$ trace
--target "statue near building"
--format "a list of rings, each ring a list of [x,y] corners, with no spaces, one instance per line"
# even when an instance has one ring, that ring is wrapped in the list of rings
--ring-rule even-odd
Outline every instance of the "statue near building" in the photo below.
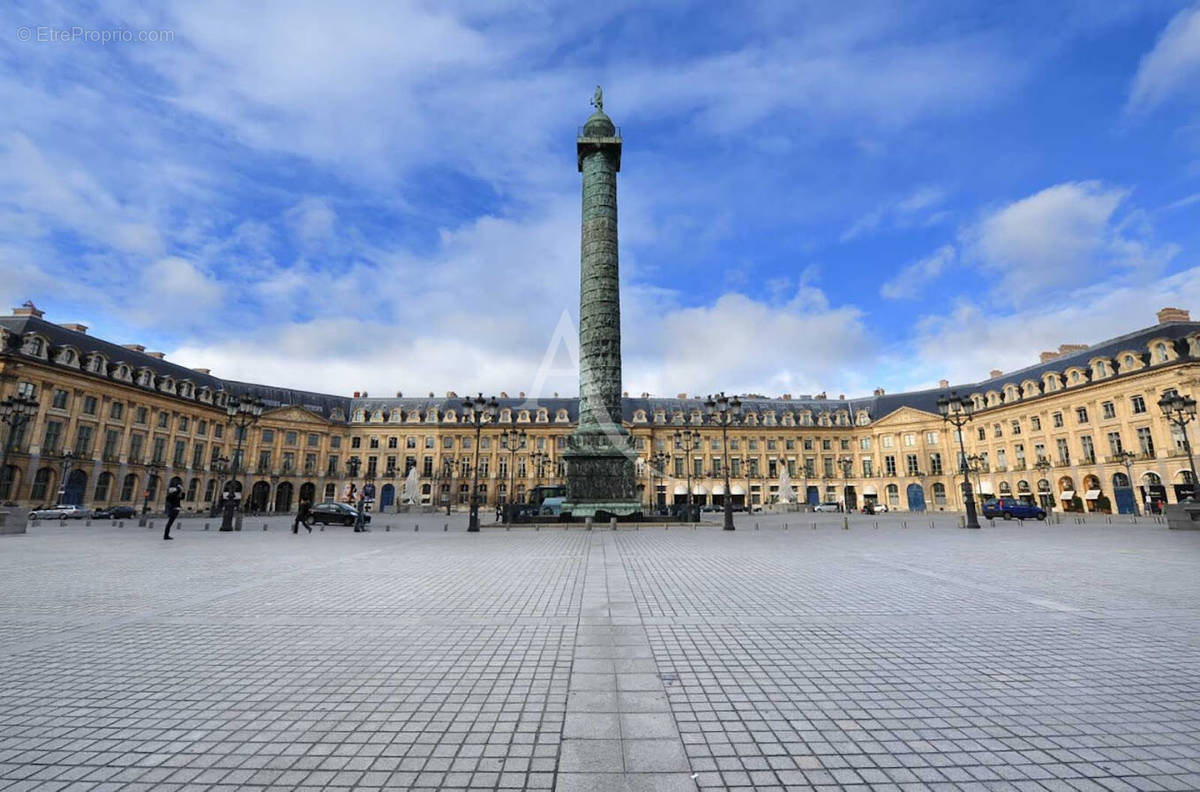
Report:
[[[419,496],[419,480],[416,466],[410,468],[410,470],[404,481],[402,493],[402,502],[405,504],[417,504]]]
[[[795,503],[797,497],[794,489],[791,483],[790,475],[787,469],[786,465],[781,465],[781,471],[778,482],[778,501],[781,503]]]

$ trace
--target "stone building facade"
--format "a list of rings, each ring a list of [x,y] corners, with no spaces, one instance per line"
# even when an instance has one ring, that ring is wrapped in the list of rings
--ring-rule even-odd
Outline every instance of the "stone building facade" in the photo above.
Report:
[[[961,510],[958,442],[937,413],[937,398],[952,389],[974,401],[977,410],[962,439],[973,464],[972,480],[981,496],[1008,495],[1039,501],[1057,510],[1121,511],[1187,496],[1194,481],[1181,436],[1164,418],[1156,402],[1168,389],[1195,396],[1200,390],[1200,324],[1178,309],[1163,309],[1156,324],[1092,345],[1065,345],[1026,368],[972,383],[870,397],[742,396],[746,418],[728,431],[728,449],[722,445],[720,428],[705,418],[704,397],[624,397],[622,421],[634,438],[639,497],[647,504],[694,501],[721,504],[727,465],[734,505],[764,505],[776,500],[785,469],[801,502],[883,503],[896,510]],[[421,502],[465,508],[469,497],[475,437],[456,394],[423,397],[336,396],[219,379],[207,370],[182,367],[136,345],[121,346],[93,337],[84,326],[52,323],[29,306],[0,319],[0,399],[19,394],[35,398],[39,409],[19,433],[5,432],[7,475],[0,476],[0,499],[26,507],[66,501],[89,507],[160,505],[167,482],[178,479],[185,489],[185,508],[204,511],[230,476],[218,473],[217,460],[236,457],[239,438],[226,420],[227,399],[254,395],[268,406],[242,439],[239,475],[252,506],[261,511],[292,511],[301,495],[319,500],[340,496],[352,456],[360,460],[359,482],[373,480],[385,509],[399,498],[408,469],[417,468]],[[563,454],[578,419],[578,399],[501,395],[498,417],[480,435],[479,490],[484,504],[523,499],[535,485],[564,482]],[[693,449],[676,435],[683,431],[700,435]],[[650,463],[658,454],[667,459],[660,470]]]

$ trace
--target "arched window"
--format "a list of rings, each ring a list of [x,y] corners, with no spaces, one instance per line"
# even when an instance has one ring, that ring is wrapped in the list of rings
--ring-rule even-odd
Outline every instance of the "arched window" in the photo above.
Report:
[[[53,471],[49,468],[41,468],[36,473],[33,482],[31,493],[31,498],[35,503],[35,505],[40,505],[46,498],[53,475]]]
[[[194,502],[197,497],[200,481],[197,477],[190,480],[185,496],[185,500],[189,502]]]
[[[945,506],[947,501],[946,490],[945,485],[940,482],[935,482],[932,486],[933,495],[935,505],[940,506]]]
[[[112,473],[104,472],[98,476],[94,492],[93,500],[101,503],[108,500],[113,478]]]
[[[890,507],[899,507],[899,492],[897,484],[888,484],[886,488],[886,493]]]
[[[1160,342],[1155,345],[1155,357],[1158,362],[1164,362],[1168,360],[1168,355],[1167,344]]]
[[[121,502],[128,502],[132,500],[137,484],[137,476],[131,473],[126,475],[123,481],[120,497]]]
[[[205,487],[204,500],[206,503],[211,502],[214,500],[217,483],[217,479],[210,479]]]

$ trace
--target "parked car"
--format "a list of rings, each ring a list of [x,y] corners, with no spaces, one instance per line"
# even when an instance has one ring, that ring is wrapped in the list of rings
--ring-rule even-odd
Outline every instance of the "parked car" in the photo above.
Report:
[[[33,510],[28,514],[29,519],[50,520],[79,519],[84,519],[90,517],[90,512],[76,505],[60,505],[58,506],[50,506]]]
[[[95,519],[107,519],[111,520],[124,519],[131,519],[136,517],[136,509],[131,506],[114,506],[106,508],[98,509],[93,511],[92,516]]]
[[[315,505],[311,508],[309,518],[311,522],[323,524],[331,524],[354,525],[357,517],[357,512],[355,508],[347,504],[333,501],[328,501]],[[364,524],[370,523],[372,515],[364,512],[363,518]]]
[[[835,502],[825,502],[817,504],[814,508],[814,512],[839,512],[840,508],[839,504]]]
[[[1045,510],[1040,507],[1015,498],[1007,497],[988,499],[983,506],[983,517],[990,519],[1001,517],[1006,520],[1015,518],[1020,519],[1033,519],[1044,520],[1047,516]]]

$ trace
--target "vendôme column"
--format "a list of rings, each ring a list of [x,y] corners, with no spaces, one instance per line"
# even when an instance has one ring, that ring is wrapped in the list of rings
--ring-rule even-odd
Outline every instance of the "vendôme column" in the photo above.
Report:
[[[563,507],[577,517],[634,514],[642,509],[637,497],[633,447],[630,435],[622,424],[622,386],[616,176],[620,168],[622,141],[612,120],[604,113],[602,92],[598,86],[592,101],[594,109],[577,138],[578,168],[582,175],[581,282],[579,325],[580,371],[579,419],[564,456],[567,462],[567,502]]]

